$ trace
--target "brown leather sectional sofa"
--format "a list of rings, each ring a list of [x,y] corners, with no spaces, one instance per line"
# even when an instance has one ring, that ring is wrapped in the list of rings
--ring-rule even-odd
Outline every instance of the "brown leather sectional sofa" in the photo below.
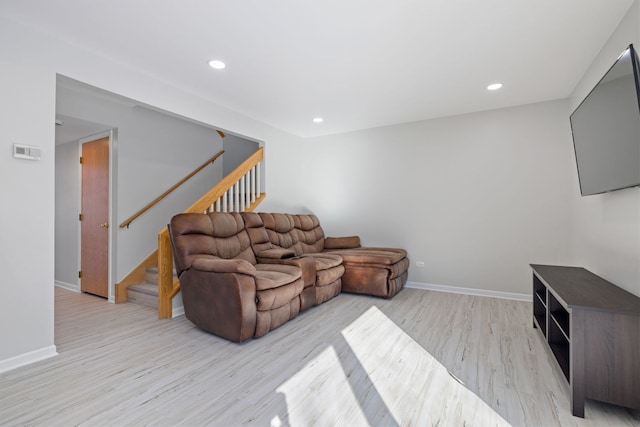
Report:
[[[169,229],[178,276],[180,281],[186,317],[201,329],[238,343],[252,337],[259,337],[296,316],[302,311],[331,299],[342,291],[359,293],[390,298],[402,289],[407,280],[409,261],[405,250],[394,248],[362,248],[358,236],[337,238],[325,237],[316,215],[299,215],[279,213],[216,213],[205,214],[180,214],[171,219]]]

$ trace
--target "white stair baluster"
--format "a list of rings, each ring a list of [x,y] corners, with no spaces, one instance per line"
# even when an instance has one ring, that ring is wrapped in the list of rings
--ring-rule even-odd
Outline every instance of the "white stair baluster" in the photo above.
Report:
[[[239,212],[239,189],[240,185],[238,180],[234,185],[234,207],[233,211],[237,212],[238,210]]]
[[[250,191],[251,203],[255,203],[255,166],[250,169],[250,183],[251,189]]]
[[[256,166],[257,168],[256,176],[257,175],[256,181],[257,179],[256,193],[259,197],[260,196],[262,192],[261,189],[261,176],[260,178],[261,172],[261,162],[259,162]]]
[[[249,180],[249,172],[246,172],[242,178],[244,182],[244,193],[244,204],[245,208],[243,210],[249,209],[251,205],[251,197],[249,197],[249,185],[250,187]]]
[[[238,210],[240,213],[243,209],[243,203],[244,205],[243,198],[243,187],[242,176],[238,181]]]

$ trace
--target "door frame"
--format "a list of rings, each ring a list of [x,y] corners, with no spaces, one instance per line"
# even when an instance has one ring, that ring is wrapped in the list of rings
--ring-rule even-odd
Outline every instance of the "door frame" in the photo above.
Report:
[[[117,140],[117,129],[114,128],[108,131],[95,134],[78,139],[78,158],[82,157],[82,144],[106,137],[109,137],[109,169],[108,210],[108,221],[109,225],[108,234],[108,301],[115,304],[115,280],[116,274],[115,270],[116,262],[116,240],[117,227],[114,223],[116,218],[117,206],[117,187],[116,182],[117,158],[116,154]],[[81,221],[78,221],[78,257],[77,261],[78,271],[81,271],[81,258],[82,254],[81,235]],[[80,213],[82,205],[82,191],[78,192],[78,208]],[[82,183],[82,165],[78,169],[78,177],[81,189]],[[78,290],[81,290],[81,280],[78,276],[77,282]]]

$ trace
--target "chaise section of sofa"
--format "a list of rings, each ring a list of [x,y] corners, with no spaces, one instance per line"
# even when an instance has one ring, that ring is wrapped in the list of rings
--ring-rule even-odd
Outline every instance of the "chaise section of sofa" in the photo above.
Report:
[[[343,277],[343,292],[358,293],[390,298],[399,292],[404,286],[408,278],[409,260],[404,249],[394,248],[378,248],[356,247],[355,248],[325,249],[331,253],[339,254],[343,259],[343,264],[345,268],[345,273]]]
[[[410,263],[405,249],[396,248],[372,247],[361,247],[359,236],[339,237],[326,237],[317,217],[312,214],[291,215],[297,234],[298,246],[303,253],[316,252],[338,255],[342,258],[345,272],[342,278],[342,291],[391,298],[402,289],[408,278],[408,270]]]
[[[302,269],[296,265],[263,264],[258,262],[253,252],[244,221],[239,213],[212,213],[208,214],[179,214],[172,218],[169,229],[177,272],[180,282],[186,317],[201,329],[233,341],[240,342],[252,337],[260,337],[298,315],[301,305],[301,296],[304,286]]]

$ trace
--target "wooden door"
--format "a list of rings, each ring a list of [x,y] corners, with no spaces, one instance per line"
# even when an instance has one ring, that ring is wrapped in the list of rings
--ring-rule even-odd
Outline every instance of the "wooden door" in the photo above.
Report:
[[[82,172],[81,203],[81,291],[108,298],[108,267],[109,253],[108,248],[109,224],[109,137],[83,143],[81,166]]]

